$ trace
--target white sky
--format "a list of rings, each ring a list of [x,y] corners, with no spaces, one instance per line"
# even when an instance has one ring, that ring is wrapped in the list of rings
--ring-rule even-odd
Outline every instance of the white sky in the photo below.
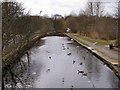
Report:
[[[30,14],[34,15],[39,14],[40,11],[42,11],[41,15],[43,16],[43,15],[47,14],[49,16],[53,15],[57,13],[57,14],[61,14],[62,16],[72,14],[70,13],[74,14],[73,13],[79,14],[79,12],[85,9],[86,5],[86,3],[88,0],[13,0],[15,1],[22,2],[24,7],[26,8],[26,11],[30,10]],[[106,10],[106,12],[113,14],[114,10],[113,8],[115,4],[114,3],[114,2],[118,2],[120,0],[101,0],[105,2],[104,4],[105,6],[104,10]],[[99,0],[92,0],[94,1],[95,1],[95,2]],[[89,0],[90,2],[91,0]]]

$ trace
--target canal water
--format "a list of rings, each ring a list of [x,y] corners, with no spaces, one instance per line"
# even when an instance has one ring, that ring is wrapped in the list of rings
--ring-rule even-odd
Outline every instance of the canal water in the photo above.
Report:
[[[38,44],[40,45],[34,46],[30,51],[29,49],[28,53],[21,58],[20,62],[18,62],[10,72],[8,72],[4,78],[4,83],[6,88],[13,88],[11,87],[18,88],[118,88],[118,79],[112,70],[110,69],[102,62],[89,51],[87,50],[71,39],[67,37],[53,36],[49,36],[41,39]]]

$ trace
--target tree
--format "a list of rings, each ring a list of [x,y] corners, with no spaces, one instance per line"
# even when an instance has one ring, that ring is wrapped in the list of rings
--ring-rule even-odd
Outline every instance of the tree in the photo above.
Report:
[[[102,1],[101,3],[100,0],[98,0],[98,1],[94,3],[94,12],[97,18],[98,17],[99,17],[103,15],[103,9],[104,9],[102,5]]]
[[[89,16],[93,16],[94,14],[93,6],[94,8],[93,3],[92,1],[87,3],[87,7],[85,13]]]
[[[14,23],[17,18],[23,15],[24,11],[24,7],[23,9],[22,4],[15,2],[3,2],[2,5],[2,29],[3,43],[3,47],[5,43],[6,44],[11,38],[15,36],[16,35],[11,35],[13,34],[13,30],[11,29],[10,29],[12,25],[13,27],[15,23]]]
[[[96,17],[101,16],[102,16],[103,12],[103,8],[102,3],[100,0],[98,0],[95,2],[94,2],[91,0],[91,2],[89,2],[89,0],[88,1],[86,11],[85,11],[88,16],[98,16]]]
[[[69,18],[68,16],[66,20],[67,24],[67,27],[71,29],[72,32],[77,33],[78,28],[79,24],[77,22],[75,17],[71,16],[69,16]]]
[[[50,33],[54,31],[54,29],[53,20],[49,18],[44,18],[42,21],[42,26],[40,32],[44,34],[46,33]]]

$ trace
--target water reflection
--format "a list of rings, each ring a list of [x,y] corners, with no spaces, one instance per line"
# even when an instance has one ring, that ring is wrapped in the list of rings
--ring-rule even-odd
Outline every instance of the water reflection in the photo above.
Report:
[[[38,67],[34,61],[31,61],[31,50],[27,50],[26,53],[19,61],[14,67],[15,68],[10,69],[12,68],[7,68],[9,69],[7,74],[7,71],[6,74],[4,78],[4,82],[5,86],[3,87],[8,88],[13,88],[11,87],[16,88],[30,88],[32,87],[32,83],[33,81],[36,77],[36,72],[40,71],[40,67],[39,69],[35,68],[37,69],[34,68],[34,64],[35,65]],[[39,47],[43,45],[44,45],[44,40],[41,40],[41,42],[36,42],[36,43],[33,47],[33,48],[37,48],[39,45]],[[40,63],[38,64],[42,66],[42,63]],[[33,68],[36,69],[34,71]],[[34,52],[33,50],[32,54]]]
[[[16,82],[14,87],[18,87],[18,88],[22,87],[27,88],[113,88],[117,87],[118,79],[112,71],[106,66],[97,58],[89,51],[85,49],[77,43],[70,39],[71,38],[65,37],[54,36],[50,36],[48,37],[42,38],[40,42],[30,50],[26,52],[26,53],[20,61],[12,70],[15,76],[15,81],[12,81],[12,77],[8,76],[11,74],[6,75],[7,81],[7,85],[11,84],[12,82]]]

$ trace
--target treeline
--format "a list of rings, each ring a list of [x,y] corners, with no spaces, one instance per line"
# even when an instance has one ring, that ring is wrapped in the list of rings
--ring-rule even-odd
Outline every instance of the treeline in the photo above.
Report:
[[[104,17],[97,17],[97,18],[94,16],[81,15],[76,17],[70,16],[68,16],[66,20],[67,24],[67,25],[71,30],[71,32],[78,33],[78,34],[90,37],[94,39],[98,39],[109,40],[115,40],[116,38],[116,34],[118,33],[116,33],[118,28],[117,24],[117,22],[118,24],[117,19],[110,17],[102,16]]]
[[[116,40],[115,46],[120,46],[120,43],[118,41],[120,40],[118,30],[119,29],[118,27],[119,25],[118,18],[119,14],[118,16],[119,11],[118,13],[118,8],[116,7],[114,11],[114,16],[108,15],[103,15],[105,14],[104,7],[104,3],[100,2],[100,0],[96,1],[98,2],[92,2],[92,1],[87,3],[86,10],[85,10],[80,14],[77,16],[67,16],[65,19],[67,23],[67,28],[68,26],[71,30],[71,32],[77,33],[81,35],[87,36],[94,39],[111,40]],[[118,4],[115,5],[118,6]]]
[[[99,1],[101,0],[96,1],[98,2],[92,2],[92,1],[88,3],[87,2],[86,10],[85,10],[79,15],[75,17],[71,16],[65,17],[68,19],[66,19],[68,26],[72,31],[73,32],[79,33],[80,35],[84,35],[90,37],[94,39],[112,40],[115,40],[116,39],[116,35],[118,31],[117,32],[118,28],[118,13],[116,8],[115,15],[116,13],[115,17],[116,16],[114,19],[113,16],[107,15],[106,17],[104,14],[105,10],[104,12],[104,8],[103,4],[105,4]]]
[[[35,36],[35,35],[39,35],[43,34],[60,32],[62,33],[66,32],[66,28],[70,28],[70,32],[77,33],[81,35],[87,36],[92,38],[95,39],[112,40],[116,39],[116,33],[118,29],[118,18],[114,18],[111,16],[104,16],[102,15],[101,4],[100,2],[94,3],[93,2],[89,3],[88,4],[86,11],[85,11],[81,14],[77,16],[73,16],[71,15],[64,17],[58,15],[58,17],[50,18],[38,16],[32,16],[28,14],[30,13],[25,13],[25,9],[23,7],[21,3],[13,2],[3,2],[2,5],[2,38],[3,36],[2,44],[4,53],[2,54],[6,54],[10,52],[10,50],[8,51],[8,49],[17,47],[18,44],[24,44],[24,41],[26,41]],[[8,52],[6,52],[7,50]]]
[[[39,16],[30,16],[29,13],[25,13],[21,3],[13,2],[3,2],[2,5],[2,42],[3,56],[6,55],[11,52],[15,50],[14,49],[18,48],[18,47],[23,45],[26,41],[28,41],[38,35],[49,33],[53,32],[54,28],[53,24],[53,20],[49,18],[43,18]]]

